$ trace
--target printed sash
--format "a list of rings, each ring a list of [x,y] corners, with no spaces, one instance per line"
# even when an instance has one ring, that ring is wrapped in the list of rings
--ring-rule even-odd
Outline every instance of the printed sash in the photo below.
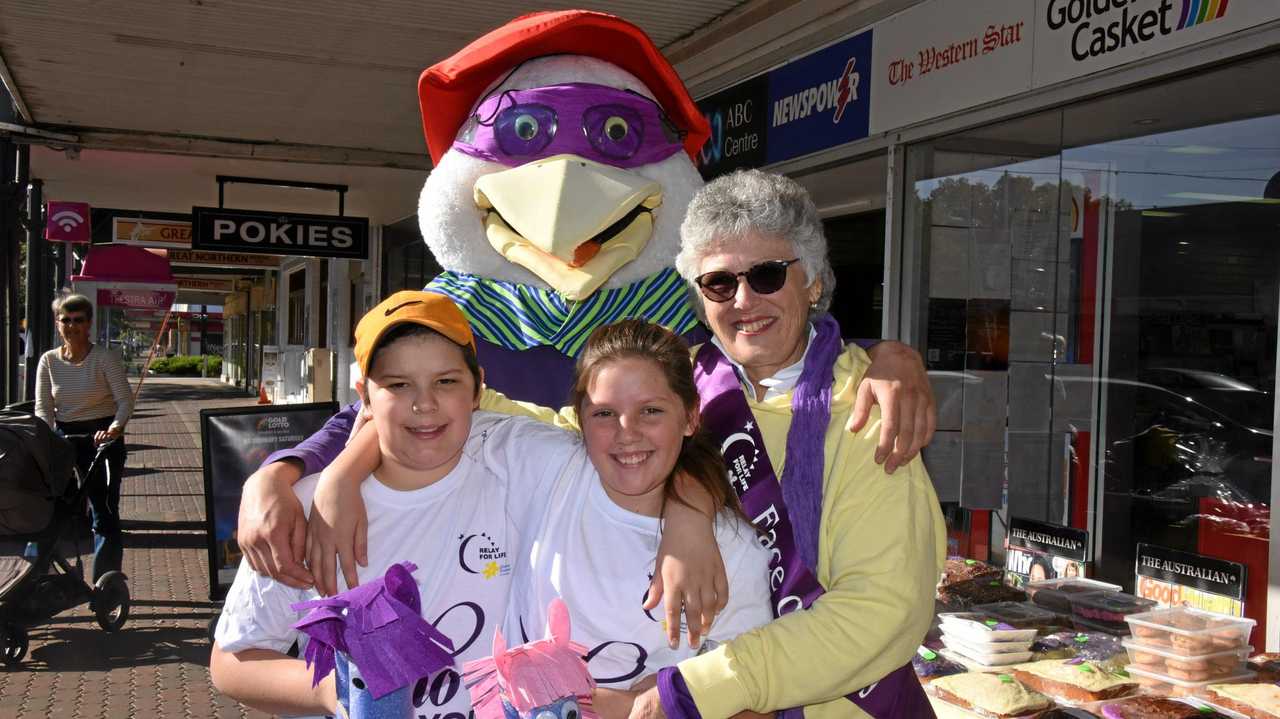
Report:
[[[753,525],[763,534],[762,541],[771,552],[769,575],[774,614],[778,616],[808,607],[825,592],[814,573],[801,561],[778,479],[734,368],[714,344],[707,341],[699,350],[694,361],[694,374],[700,397],[702,425],[721,446],[721,450],[731,483]],[[875,719],[914,719],[933,716],[933,712],[909,662],[868,687],[849,694],[846,698]],[[782,712],[790,719],[803,716],[803,707]]]

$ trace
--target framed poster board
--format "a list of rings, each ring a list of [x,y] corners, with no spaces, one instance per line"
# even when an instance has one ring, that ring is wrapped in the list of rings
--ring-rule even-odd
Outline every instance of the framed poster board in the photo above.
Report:
[[[1021,586],[1028,582],[1048,579],[1086,576],[1087,562],[1088,532],[1074,528],[1017,518],[1010,518],[1006,555],[1006,577],[1015,586]]]
[[[219,600],[224,596],[235,576],[241,557],[235,536],[243,481],[273,452],[293,447],[319,429],[338,409],[338,403],[331,401],[305,404],[252,406],[200,410],[200,415],[210,595],[211,600]]]
[[[1247,584],[1247,567],[1240,563],[1140,542],[1136,549],[1135,568],[1135,595],[1155,600],[1162,606],[1185,606],[1239,617],[1244,615],[1244,603]]]

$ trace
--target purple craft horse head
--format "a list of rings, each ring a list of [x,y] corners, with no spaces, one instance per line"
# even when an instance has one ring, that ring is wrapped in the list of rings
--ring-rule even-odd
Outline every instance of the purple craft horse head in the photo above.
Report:
[[[294,610],[310,612],[294,626],[309,638],[303,658],[313,670],[313,684],[317,684],[332,671],[337,670],[340,678],[338,690],[340,700],[350,717],[412,716],[410,695],[414,682],[453,664],[453,645],[450,639],[421,617],[421,601],[417,585],[412,576],[416,566],[408,561],[390,566],[383,577],[334,596],[294,604]]]
[[[464,668],[464,680],[471,691],[475,719],[597,719],[589,701],[596,684],[584,663],[585,647],[570,640],[570,615],[563,601],[557,598],[548,607],[548,637],[508,649],[501,632],[495,632],[492,657],[468,663]]]

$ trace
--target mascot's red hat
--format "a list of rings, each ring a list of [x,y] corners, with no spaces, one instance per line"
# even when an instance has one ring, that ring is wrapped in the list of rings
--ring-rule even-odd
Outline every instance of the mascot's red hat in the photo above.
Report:
[[[710,136],[709,126],[674,69],[640,28],[614,15],[584,10],[568,10],[524,15],[484,35],[450,57],[426,69],[419,78],[418,91],[424,131],[432,161],[437,164],[452,144],[458,131],[482,92],[520,63],[536,57],[559,54],[583,55],[607,61],[631,73],[645,84],[674,123],[687,132],[683,142],[686,152],[693,158]]]

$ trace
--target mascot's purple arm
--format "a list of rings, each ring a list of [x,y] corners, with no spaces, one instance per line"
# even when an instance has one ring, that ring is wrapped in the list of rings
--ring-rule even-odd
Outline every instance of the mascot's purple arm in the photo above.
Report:
[[[574,361],[552,347],[542,346],[522,351],[511,350],[476,337],[477,354],[485,371],[486,385],[511,398],[555,408],[564,406],[568,399]],[[359,410],[358,400],[330,418],[321,429],[291,449],[280,450],[268,456],[261,466],[285,459],[295,459],[303,463],[303,476],[320,472],[335,459],[345,445]],[[692,346],[704,342],[710,337],[700,325],[682,337]],[[854,340],[865,348],[875,344],[876,340]]]
[[[512,398],[535,403],[542,406],[557,408],[564,406],[568,398],[574,361],[552,347],[542,346],[522,351],[511,350],[476,337],[477,355],[485,371],[486,385]],[[268,456],[263,465],[289,458],[300,460],[304,465],[303,476],[320,472],[335,459],[345,445],[359,409],[359,402],[348,406],[328,420],[322,428],[293,448],[278,451]],[[684,335],[684,339],[692,345],[706,341],[708,333],[699,327]]]

